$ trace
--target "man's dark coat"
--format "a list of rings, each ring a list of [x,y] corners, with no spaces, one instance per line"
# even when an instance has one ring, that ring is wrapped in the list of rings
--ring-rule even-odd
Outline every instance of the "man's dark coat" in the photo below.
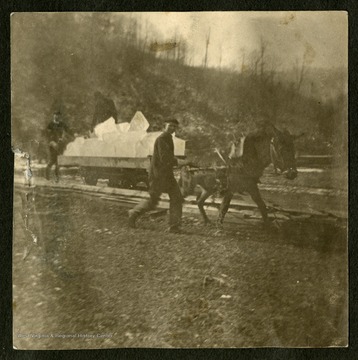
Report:
[[[167,192],[169,186],[173,186],[173,182],[175,179],[173,173],[173,167],[178,164],[177,160],[174,156],[174,147],[172,135],[170,133],[164,132],[155,140],[153,155],[149,172],[150,189],[159,192]]]

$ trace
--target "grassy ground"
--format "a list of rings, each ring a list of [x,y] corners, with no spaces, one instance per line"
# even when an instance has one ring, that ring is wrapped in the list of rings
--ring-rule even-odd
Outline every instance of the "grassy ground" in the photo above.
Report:
[[[185,214],[184,222],[187,235],[166,234],[166,216],[141,218],[135,231],[126,228],[126,209],[115,203],[88,196],[70,195],[38,190],[37,197],[28,211],[30,221],[27,227],[38,235],[38,244],[34,243],[21,218],[21,193],[15,193],[14,264],[13,280],[14,288],[14,342],[18,348],[173,347],[245,347],[276,346],[293,347],[346,345],[347,341],[347,269],[346,228],[333,223],[283,222],[280,231],[264,231],[259,222],[242,220],[233,222],[234,218],[228,217],[225,229],[219,233],[216,229],[202,226],[197,215]],[[22,337],[27,334],[37,334],[44,337]]]

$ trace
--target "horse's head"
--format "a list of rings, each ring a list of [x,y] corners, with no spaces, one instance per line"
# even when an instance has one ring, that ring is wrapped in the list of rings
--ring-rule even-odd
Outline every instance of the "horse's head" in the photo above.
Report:
[[[295,153],[294,140],[300,136],[292,136],[287,130],[281,132],[275,128],[274,135],[271,140],[270,152],[271,156],[271,160],[275,167],[279,169],[288,179],[292,180],[296,178],[298,174],[297,167],[296,169]]]

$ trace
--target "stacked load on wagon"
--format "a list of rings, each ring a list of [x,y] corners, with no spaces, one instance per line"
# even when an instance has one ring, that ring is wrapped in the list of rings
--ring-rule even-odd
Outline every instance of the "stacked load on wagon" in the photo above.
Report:
[[[72,142],[68,144],[62,156],[59,157],[59,165],[64,166],[79,166],[84,179],[87,184],[96,185],[98,178],[109,179],[109,185],[114,186],[132,187],[140,180],[145,182],[147,178],[147,171],[154,146],[155,139],[163,132],[147,132],[149,124],[142,112],[137,111],[131,121],[122,123],[116,124],[114,118],[111,118],[102,123],[98,124],[89,138],[82,137],[78,137]],[[173,139],[175,155],[179,157],[185,156],[185,140],[177,138],[174,133]]]
[[[102,157],[141,158],[152,155],[154,143],[156,139],[162,132],[147,132],[149,125],[148,121],[140,111],[137,111],[131,121],[117,124],[113,118],[111,118],[104,122],[97,125],[94,130],[93,134],[90,138],[78,137],[72,142],[68,144],[63,154],[65,156],[79,156],[83,157],[88,156]],[[176,156],[185,156],[185,141],[174,136],[173,139]]]

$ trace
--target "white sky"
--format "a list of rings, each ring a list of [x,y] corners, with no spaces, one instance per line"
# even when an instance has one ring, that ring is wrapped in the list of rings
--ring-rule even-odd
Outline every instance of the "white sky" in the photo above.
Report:
[[[301,62],[304,56],[308,64],[314,67],[322,67],[326,68],[342,66],[347,67],[348,55],[348,17],[346,12],[322,12],[191,12],[173,13],[160,12],[148,13],[131,13],[135,16],[139,15],[142,21],[148,20],[162,34],[163,40],[171,40],[176,32],[186,39],[194,51],[193,64],[201,64],[205,53],[205,39],[210,27],[209,66],[219,66],[220,48],[222,52],[222,66],[228,66],[233,64],[240,65],[242,60],[242,50],[245,49],[246,54],[258,48],[262,36],[268,44],[267,49],[281,69],[291,67],[298,58]]]

